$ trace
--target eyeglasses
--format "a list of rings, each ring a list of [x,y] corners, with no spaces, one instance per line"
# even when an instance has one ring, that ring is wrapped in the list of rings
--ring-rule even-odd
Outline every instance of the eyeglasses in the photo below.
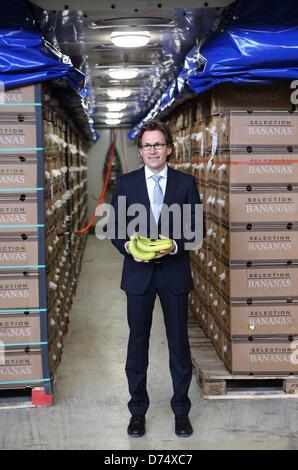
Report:
[[[154,144],[149,144],[141,145],[140,147],[146,152],[152,151],[151,150],[153,147],[154,149],[155,150],[161,150],[164,146],[168,145],[164,143],[156,143]]]

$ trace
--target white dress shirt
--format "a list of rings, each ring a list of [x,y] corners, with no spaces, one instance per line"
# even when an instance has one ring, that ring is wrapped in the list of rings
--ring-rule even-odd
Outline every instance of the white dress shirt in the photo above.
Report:
[[[152,176],[157,174],[153,173],[146,165],[144,166],[145,172],[145,177],[148,195],[149,197],[150,205],[154,204],[153,203],[153,191],[155,184],[155,182]],[[163,196],[165,196],[166,187],[167,181],[168,166],[166,164],[164,168],[158,175],[163,177],[158,181],[163,192]],[[175,245],[176,249],[168,254],[173,255],[177,253],[178,249],[177,245],[174,240],[173,241]],[[130,253],[129,249],[125,246],[126,252]]]
[[[157,174],[153,173],[145,164],[144,170],[145,168],[145,176],[148,194],[151,207],[153,204],[153,191],[155,186],[155,182],[152,176],[161,176],[163,177],[159,180],[159,184],[162,190],[163,194],[164,197],[165,195],[167,179],[168,168],[167,164],[162,171],[156,175]]]
[[[159,173],[158,174],[154,173],[145,165],[144,167],[145,171],[145,176],[147,188],[150,204],[152,207],[153,203],[153,191],[155,184],[155,180],[151,177],[154,175],[162,176],[163,177],[159,180],[159,184],[162,190],[163,194],[163,196],[165,196],[167,180],[168,169],[168,165],[165,165],[164,169]],[[170,253],[172,255],[177,253],[178,249],[176,244],[174,240],[175,247],[176,247],[174,251]]]

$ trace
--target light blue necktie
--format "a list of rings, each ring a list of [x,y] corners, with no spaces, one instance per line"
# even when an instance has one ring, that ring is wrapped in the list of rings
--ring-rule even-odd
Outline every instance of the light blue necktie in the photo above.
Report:
[[[153,191],[153,201],[152,210],[157,224],[159,219],[159,218],[162,207],[163,202],[163,198],[164,198],[162,189],[159,182],[162,177],[162,176],[157,175],[153,175],[152,177],[155,182],[155,185]]]

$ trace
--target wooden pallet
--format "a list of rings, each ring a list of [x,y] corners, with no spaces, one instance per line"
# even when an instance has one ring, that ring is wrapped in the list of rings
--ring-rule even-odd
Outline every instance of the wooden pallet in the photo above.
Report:
[[[212,343],[205,335],[199,326],[197,320],[190,315],[188,329],[192,360],[193,365],[198,384],[202,387],[203,397],[206,399],[237,399],[286,398],[298,398],[298,377],[268,376],[240,375],[232,375],[226,368],[223,362],[218,356]]]
[[[32,387],[34,388],[18,389],[4,389],[0,390],[0,410],[14,409],[19,408],[30,408],[44,405],[48,406],[52,404],[52,394],[44,394],[44,387]]]

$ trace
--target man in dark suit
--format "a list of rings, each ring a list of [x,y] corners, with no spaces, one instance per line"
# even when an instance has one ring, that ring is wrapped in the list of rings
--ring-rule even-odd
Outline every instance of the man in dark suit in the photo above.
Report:
[[[146,387],[149,341],[153,310],[156,294],[159,296],[163,312],[169,349],[170,367],[174,393],[170,404],[175,417],[175,431],[178,436],[190,436],[193,431],[188,416],[191,405],[188,392],[192,376],[192,367],[187,328],[188,306],[188,295],[193,286],[190,269],[189,254],[185,243],[190,240],[189,235],[186,241],[181,217],[177,217],[177,213],[167,210],[174,204],[182,210],[185,204],[190,208],[190,226],[192,234],[200,222],[202,234],[203,219],[195,220],[195,210],[200,203],[200,199],[193,176],[177,171],[166,165],[173,151],[173,142],[169,127],[158,121],[149,121],[141,129],[137,141],[139,152],[144,164],[142,168],[119,177],[113,194],[112,203],[115,216],[114,223],[115,235],[112,242],[124,257],[121,287],[126,293],[128,322],[130,331],[127,352],[126,371],[131,398],[128,404],[131,417],[127,431],[130,436],[140,437],[145,433],[145,415],[149,405],[149,399]],[[173,245],[151,261],[144,261],[132,256],[129,250],[129,234],[127,228],[133,222],[132,212],[128,209],[137,203],[146,209],[146,217],[137,221],[136,233],[152,238],[152,231],[162,238],[170,238]],[[125,210],[121,209],[118,215],[120,196],[125,199]],[[162,222],[167,216],[167,233],[161,233]],[[160,205],[160,196],[163,200],[162,211]],[[181,236],[173,236],[180,232]]]

